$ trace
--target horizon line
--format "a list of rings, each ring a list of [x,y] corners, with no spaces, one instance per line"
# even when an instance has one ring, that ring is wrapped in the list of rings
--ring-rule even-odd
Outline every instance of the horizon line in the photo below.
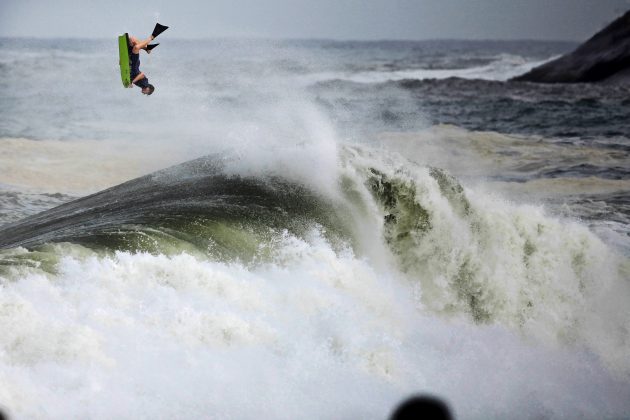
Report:
[[[580,43],[587,40],[563,39],[545,39],[523,38],[446,38],[385,38],[363,39],[348,38],[306,37],[274,37],[252,36],[234,36],[227,35],[223,36],[197,37],[174,37],[168,38],[174,41],[215,41],[219,40],[250,41],[310,41],[372,43],[379,42],[441,42],[445,41],[470,42],[527,42],[556,43]],[[102,41],[113,39],[109,37],[82,37],[70,36],[48,37],[26,35],[13,36],[7,35],[0,35],[0,39],[12,39],[35,40],[83,40]]]

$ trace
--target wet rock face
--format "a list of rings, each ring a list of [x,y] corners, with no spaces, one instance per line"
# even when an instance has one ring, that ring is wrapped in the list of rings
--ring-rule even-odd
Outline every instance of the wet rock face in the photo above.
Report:
[[[536,68],[523,75],[514,78],[515,81],[526,81],[544,83],[577,83],[606,81],[630,83],[630,10],[581,45],[573,52]]]

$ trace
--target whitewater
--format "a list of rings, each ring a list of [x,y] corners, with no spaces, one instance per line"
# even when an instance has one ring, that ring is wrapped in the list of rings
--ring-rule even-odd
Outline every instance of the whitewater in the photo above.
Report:
[[[18,91],[3,85],[0,165],[0,408],[15,418],[386,418],[401,400],[418,392],[443,397],[458,418],[622,418],[630,415],[630,252],[625,195],[628,191],[626,138],[613,131],[575,138],[519,130],[474,130],[476,115],[455,125],[433,124],[431,110],[418,112],[414,91],[390,84],[417,73],[422,63],[379,73],[382,45],[321,45],[238,45],[246,50],[232,57],[225,45],[214,46],[203,55],[213,67],[186,86],[184,67],[161,75],[157,69],[170,55],[155,56],[156,94],[147,100],[135,92],[106,93],[89,106],[80,92],[50,94],[57,112],[29,97],[39,84]],[[507,60],[520,68],[558,55],[558,46],[492,46],[478,46],[478,57],[462,65],[458,45],[443,71],[502,80]],[[49,52],[37,44],[28,52],[53,66],[73,48],[62,42]],[[5,41],[1,72],[34,58]],[[45,122],[21,123],[14,112],[27,101],[40,108]],[[130,124],[134,108],[149,108],[145,122]],[[106,59],[91,50],[75,54],[84,63]],[[392,47],[396,65],[409,46]],[[453,81],[447,77],[439,83],[487,83],[480,81]],[[388,112],[406,117],[376,119]],[[501,84],[512,99],[519,93]],[[610,105],[605,99],[593,113]]]

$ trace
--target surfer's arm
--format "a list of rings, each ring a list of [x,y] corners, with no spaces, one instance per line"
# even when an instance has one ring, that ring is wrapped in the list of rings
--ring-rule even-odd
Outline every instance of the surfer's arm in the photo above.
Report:
[[[133,49],[135,53],[139,53],[140,50],[146,48],[146,46],[155,38],[151,35],[150,37],[143,41],[140,41],[134,45]]]

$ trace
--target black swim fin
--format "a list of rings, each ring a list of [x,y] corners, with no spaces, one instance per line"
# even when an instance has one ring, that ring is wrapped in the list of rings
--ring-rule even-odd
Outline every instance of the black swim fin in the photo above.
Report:
[[[150,51],[154,48],[158,46],[160,44],[158,43],[154,44],[150,44],[146,46],[145,50]]]
[[[152,35],[154,38],[169,28],[168,26],[165,26],[158,23],[157,22],[153,31]]]

